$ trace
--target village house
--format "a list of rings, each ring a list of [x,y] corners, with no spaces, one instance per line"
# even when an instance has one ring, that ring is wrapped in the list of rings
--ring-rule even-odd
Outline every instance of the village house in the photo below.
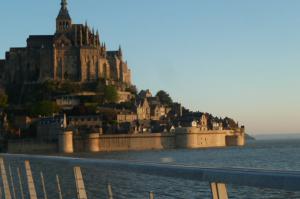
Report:
[[[82,126],[89,128],[98,128],[102,127],[102,122],[103,120],[101,115],[81,115],[79,116],[68,116],[67,118],[67,122],[69,127],[84,127]]]
[[[136,106],[136,111],[138,120],[150,120],[151,118],[151,113],[150,106],[148,102],[147,98],[145,98],[139,102],[138,103],[137,108]]]
[[[61,108],[65,110],[69,110],[73,108],[74,106],[78,106],[80,104],[80,100],[79,96],[75,95],[62,95],[64,96],[60,96],[56,98],[56,104]]]
[[[200,130],[203,131],[207,131],[208,129],[208,120],[206,114],[202,114],[199,125]]]
[[[58,138],[58,134],[60,130],[63,126],[64,125],[64,121],[63,117],[59,116],[54,116],[56,117],[50,117],[40,118],[37,124],[37,139],[41,141],[52,142],[52,141],[56,141]]]

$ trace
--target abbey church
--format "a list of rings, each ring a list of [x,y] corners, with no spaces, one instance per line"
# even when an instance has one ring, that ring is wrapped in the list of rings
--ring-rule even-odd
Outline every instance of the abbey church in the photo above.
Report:
[[[101,42],[98,31],[90,28],[87,24],[73,24],[72,20],[69,14],[67,6],[67,0],[62,0],[60,10],[56,20],[56,30],[54,35],[31,35],[27,40],[27,46],[23,48],[12,48],[6,53],[5,60],[0,60],[0,69],[2,81],[6,83],[20,84],[27,83],[43,82],[49,80],[59,81],[86,82],[96,81],[101,79],[110,82],[111,84],[120,83],[129,86],[131,85],[131,72],[127,64],[123,59],[121,47],[116,51],[107,51],[105,44]]]

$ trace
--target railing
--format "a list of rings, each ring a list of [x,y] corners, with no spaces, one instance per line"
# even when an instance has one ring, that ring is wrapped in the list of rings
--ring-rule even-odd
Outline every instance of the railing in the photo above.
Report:
[[[226,184],[264,188],[279,189],[290,191],[300,191],[300,172],[294,171],[274,171],[258,169],[228,168],[201,168],[193,166],[146,163],[130,162],[126,162],[114,160],[76,159],[78,158],[67,158],[69,162],[77,163],[83,161],[86,163],[96,163],[98,168],[119,171],[119,170],[139,174],[143,174],[181,179],[193,180],[196,181],[209,182],[210,184],[211,195],[213,199],[228,199]],[[0,158],[1,177],[4,191],[5,199],[11,199],[13,194],[15,196],[14,190],[9,189],[11,183],[14,188],[9,165],[9,172],[6,170],[3,158]],[[76,184],[77,194],[77,199],[87,199],[83,176],[80,167],[74,167],[74,180]],[[36,192],[29,161],[25,161],[26,176],[30,199],[37,199]],[[59,159],[59,157],[37,156],[20,156],[25,157],[51,160],[52,159]],[[113,199],[112,185],[108,184],[107,189],[109,199]],[[44,192],[44,198],[47,198],[43,177],[41,172],[42,183]],[[149,191],[149,198],[155,198],[155,193]],[[59,177],[56,175],[58,190],[60,191]],[[62,198],[61,193],[60,193],[58,198]],[[9,178],[12,181],[9,183]],[[21,180],[19,183],[22,184]]]

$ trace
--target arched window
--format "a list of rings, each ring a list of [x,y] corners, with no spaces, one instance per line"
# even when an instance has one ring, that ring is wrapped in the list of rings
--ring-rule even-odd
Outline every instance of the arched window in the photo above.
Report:
[[[90,81],[90,76],[91,78],[90,74],[91,75],[90,71],[91,65],[90,61],[88,61],[87,66],[87,71],[86,72],[87,76],[87,80]]]
[[[95,79],[98,80],[99,78],[99,63],[97,60],[96,64],[95,73]]]
[[[107,63],[103,64],[103,78],[106,79],[107,79],[107,64],[105,64]]]
[[[69,76],[68,72],[66,71],[64,74],[64,80],[68,80]]]

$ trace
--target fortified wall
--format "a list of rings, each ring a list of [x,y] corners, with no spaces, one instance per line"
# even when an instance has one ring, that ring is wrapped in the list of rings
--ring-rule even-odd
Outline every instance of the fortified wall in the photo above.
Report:
[[[44,143],[36,140],[26,141],[12,141],[8,142],[8,153],[66,153],[89,152],[101,152],[124,151],[151,150],[176,149],[188,149],[211,148],[218,147],[241,146],[245,146],[245,133],[243,128],[234,131],[232,130],[208,130],[204,131],[196,127],[191,127],[187,128],[177,128],[175,133],[156,133],[134,134],[112,135],[101,135],[98,133],[92,133],[82,137],[74,135],[72,131],[66,130],[61,130],[58,136],[58,143]]]
[[[59,137],[60,139],[58,148],[60,152],[64,153],[83,152],[100,152],[121,151],[144,150],[155,150],[170,149],[185,148],[189,149],[208,148],[218,147],[239,146],[244,146],[245,142],[244,129],[234,131],[232,130],[225,130],[203,131],[199,128],[195,127],[191,127],[187,128],[177,128],[175,133],[161,133],[153,134],[149,133],[143,134],[105,135],[100,135],[96,133],[89,134],[86,138],[73,136],[69,131],[62,131]]]

